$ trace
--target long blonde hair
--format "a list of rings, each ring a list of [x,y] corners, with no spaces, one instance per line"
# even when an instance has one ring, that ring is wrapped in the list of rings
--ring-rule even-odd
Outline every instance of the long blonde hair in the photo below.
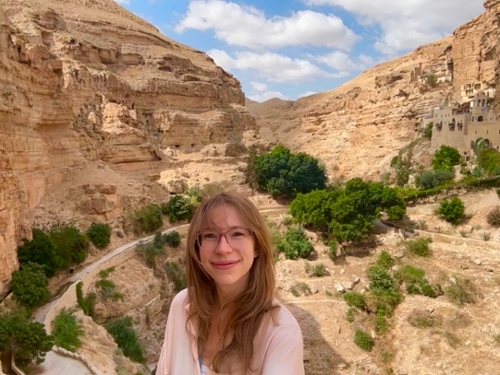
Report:
[[[201,228],[211,224],[211,217],[214,209],[223,205],[231,206],[236,209],[242,220],[244,220],[254,236],[255,250],[257,255],[249,272],[248,284],[243,292],[234,302],[235,307],[229,317],[227,326],[222,335],[222,342],[226,342],[230,331],[233,339],[216,354],[213,360],[214,371],[221,372],[221,368],[231,367],[232,358],[236,357],[238,362],[246,369],[250,368],[254,351],[253,342],[264,317],[269,312],[274,311],[273,301],[275,294],[276,283],[271,239],[269,231],[263,219],[255,205],[248,199],[236,193],[219,193],[204,201],[194,215],[189,228],[187,241],[186,266],[189,305],[188,321],[192,319],[196,322],[198,348],[202,349],[208,338],[210,327],[215,306],[216,290],[215,282],[201,266],[197,237]]]

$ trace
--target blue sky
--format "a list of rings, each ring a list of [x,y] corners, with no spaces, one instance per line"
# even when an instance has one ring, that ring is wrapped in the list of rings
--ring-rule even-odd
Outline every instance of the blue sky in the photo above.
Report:
[[[156,26],[161,32],[170,38],[208,53],[221,66],[240,80],[246,96],[254,100],[263,101],[273,97],[294,100],[301,96],[332,89],[353,78],[361,72],[380,62],[389,60],[452,33],[454,29],[483,12],[483,0],[269,0],[115,0],[120,4]]]

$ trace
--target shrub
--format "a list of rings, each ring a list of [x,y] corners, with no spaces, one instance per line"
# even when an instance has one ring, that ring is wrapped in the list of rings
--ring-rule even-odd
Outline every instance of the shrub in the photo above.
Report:
[[[328,247],[328,255],[329,259],[333,262],[336,260],[336,256],[338,248],[338,242],[333,239],[329,239],[326,244]]]
[[[461,156],[457,149],[449,146],[442,145],[439,150],[435,152],[432,161],[432,165],[435,170],[447,170],[451,171],[455,165],[459,165],[461,161]]]
[[[95,309],[94,308],[96,297],[97,297],[95,293],[89,293],[85,298],[83,295],[82,287],[82,283],[78,282],[76,286],[76,293],[78,306],[80,307],[85,315],[92,317],[94,317],[95,313]]]
[[[478,164],[480,168],[484,170],[488,174],[493,175],[497,175],[500,167],[500,152],[495,149],[491,148],[484,148],[479,151],[478,158]]]
[[[102,298],[107,299],[111,298],[114,301],[120,300],[124,301],[124,297],[123,294],[116,291],[116,286],[114,282],[110,280],[104,279],[100,279],[102,280],[99,280],[95,283],[96,287],[100,289],[100,294]]]
[[[373,338],[367,333],[359,329],[355,331],[354,342],[355,344],[363,350],[367,351],[367,352],[371,351],[375,343],[374,342]]]
[[[468,279],[456,278],[454,282],[447,288],[446,287],[445,293],[450,300],[460,306],[462,306],[465,304],[471,304],[476,302],[476,297],[479,293],[472,281]]]
[[[380,267],[384,269],[389,270],[394,266],[395,262],[394,258],[392,258],[385,250],[383,251],[382,251],[377,259],[376,266]]]
[[[73,311],[67,310],[63,308],[52,322],[53,331],[52,332],[54,339],[56,345],[72,352],[76,352],[78,348],[80,348],[82,344],[80,338],[84,333],[81,324],[78,323],[74,315]]]
[[[133,327],[132,318],[130,317],[125,317],[120,319],[107,322],[104,326],[113,337],[115,342],[122,351],[124,355],[133,361],[141,363],[145,363],[145,360],[142,347],[139,342],[135,331]]]
[[[147,233],[152,232],[158,229],[163,225],[162,216],[162,211],[158,205],[151,204],[135,212],[135,230],[137,234],[143,233]]]
[[[22,310],[17,311],[0,315],[0,351],[7,351],[11,349],[18,365],[24,367],[33,361],[37,364],[43,363],[45,359],[45,354],[52,349],[54,342],[52,336],[46,334],[44,325],[40,323],[31,321],[29,313]]]
[[[64,225],[51,227],[49,234],[50,237],[55,246],[62,261],[60,267],[62,269],[69,267],[69,266],[82,263],[86,258],[88,253],[89,243],[88,238],[75,227],[66,225]]]
[[[43,267],[34,263],[29,263],[24,265],[22,270],[14,271],[12,275],[11,289],[16,300],[30,309],[33,309],[42,305],[49,300],[50,294],[48,287],[48,280],[43,270]]]
[[[373,294],[377,297],[379,306],[386,304],[392,308],[398,305],[402,301],[403,297],[396,282],[383,267],[373,266],[368,269],[368,277],[370,282],[369,287]]]
[[[425,280],[425,271],[422,269],[414,267],[409,265],[402,266],[402,268],[395,272],[394,277],[399,283],[414,284],[419,284]]]
[[[111,232],[111,228],[109,224],[105,223],[92,223],[87,231],[87,235],[95,247],[99,249],[103,249],[107,247],[110,242]]]
[[[164,234],[163,235],[163,242],[168,245],[174,248],[178,248],[181,243],[181,236],[178,232],[174,230],[175,231],[170,231]]]
[[[488,213],[486,218],[489,225],[496,227],[500,227],[500,207],[496,207]]]
[[[311,290],[308,284],[304,282],[296,282],[291,286],[290,291],[295,297],[298,297],[303,294],[307,295],[311,294]]]
[[[136,249],[136,253],[144,259],[149,268],[155,268],[156,264],[156,256],[160,254],[165,254],[165,249],[162,242],[161,247],[157,247],[153,241],[148,243],[141,243],[137,245]]]
[[[311,156],[304,153],[293,154],[290,150],[282,146],[277,146],[270,152],[258,155],[254,151],[250,155],[246,172],[246,180],[254,187],[259,188],[268,192],[274,197],[282,196],[291,198],[295,197],[298,193],[307,193],[319,189],[325,189],[327,180],[324,166],[320,165],[319,161]]]
[[[436,214],[441,218],[452,224],[459,224],[462,219],[465,212],[465,208],[464,204],[461,199],[457,197],[454,197],[450,199],[445,199],[440,203],[440,207],[436,210]]]
[[[326,275],[327,273],[325,267],[323,263],[318,263],[313,266],[310,263],[306,262],[305,265],[305,272],[311,277],[321,277]]]
[[[32,240],[22,239],[23,244],[18,249],[18,258],[21,265],[24,265],[30,262],[36,263],[43,266],[45,274],[48,278],[54,276],[57,270],[61,269],[63,264],[63,260],[59,254],[55,245],[49,235],[48,235],[39,229],[33,229],[32,232],[33,236]]]
[[[282,241],[277,246],[279,252],[284,252],[287,259],[297,260],[299,258],[305,259],[309,259],[311,254],[314,249],[312,244],[311,244],[302,228],[290,228],[286,233]]]
[[[180,222],[178,221],[186,220],[190,221],[194,213],[195,207],[192,202],[189,198],[179,194],[177,194],[170,198],[167,203],[162,204],[161,209],[163,214],[168,218],[171,223]]]
[[[424,257],[428,257],[432,255],[432,252],[429,246],[429,244],[433,241],[429,238],[418,238],[414,240],[409,240],[404,243],[405,247],[408,253],[419,256]]]
[[[350,307],[365,311],[367,311],[368,310],[366,302],[363,294],[356,292],[348,292],[343,294],[344,299]]]
[[[454,172],[447,170],[434,170],[432,171],[427,171],[423,172],[419,175],[417,177],[415,182],[417,187],[426,190],[435,188],[441,186],[446,185],[446,183],[454,181]]]
[[[181,265],[179,261],[167,261],[165,265],[165,271],[167,276],[174,284],[174,291],[179,292],[187,287],[187,280],[185,272]]]
[[[432,138],[432,134],[433,126],[434,126],[433,122],[430,122],[426,127],[424,130],[424,137],[431,141]]]
[[[435,315],[431,315],[428,311],[422,310],[414,310],[408,318],[408,322],[413,326],[417,328],[429,328],[441,325],[441,321],[440,317]]]

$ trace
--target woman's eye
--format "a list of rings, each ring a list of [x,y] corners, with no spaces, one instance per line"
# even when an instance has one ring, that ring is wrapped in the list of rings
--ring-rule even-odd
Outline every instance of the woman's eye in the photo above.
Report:
[[[203,234],[202,238],[208,240],[217,238],[217,235],[213,233],[205,233],[207,234]]]
[[[246,235],[242,232],[233,232],[231,235],[231,237],[239,237],[244,236]]]

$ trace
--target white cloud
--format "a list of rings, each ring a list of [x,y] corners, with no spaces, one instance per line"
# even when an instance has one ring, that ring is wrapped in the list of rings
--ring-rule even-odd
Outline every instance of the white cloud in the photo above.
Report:
[[[284,100],[289,100],[289,98],[284,95],[280,92],[276,91],[269,91],[265,92],[249,96],[248,98],[254,101],[261,102],[262,102],[266,101],[270,99],[277,98]]]
[[[196,0],[190,2],[187,13],[177,26],[175,31],[180,32],[186,29],[207,30],[213,29],[217,39],[222,40],[231,45],[236,45],[254,49],[304,45],[333,47],[338,49],[349,50],[356,41],[361,38],[344,24],[341,18],[334,16],[307,10],[292,13],[290,17],[282,17],[276,16],[269,18],[261,11],[253,7],[240,5],[235,3],[219,0]]]
[[[267,85],[264,83],[262,83],[253,81],[251,82],[250,82],[253,88],[257,91],[262,92],[267,90]]]
[[[349,72],[353,72],[365,70],[369,68],[374,65],[374,60],[370,56],[362,55],[358,56],[358,61],[354,61],[349,55],[340,51],[335,51],[325,55],[313,56],[312,58],[317,61],[326,65],[344,74],[349,75]]]
[[[297,97],[300,98],[305,97],[316,94],[317,92],[312,91],[308,91],[306,92],[301,94]]]
[[[413,49],[421,45],[435,41],[449,34],[457,27],[483,12],[483,0],[408,0],[404,1],[384,0],[303,0],[307,5],[328,5],[341,7],[357,16],[360,23],[364,25],[377,25],[382,29],[382,34],[375,44],[377,49],[387,54],[392,54],[402,51]]]
[[[305,81],[320,77],[338,78],[338,75],[329,73],[323,70],[309,61],[300,59],[293,59],[289,57],[275,53],[267,52],[261,54],[248,51],[236,52],[234,57],[230,56],[227,52],[215,49],[208,52],[218,65],[229,71],[239,70],[242,71],[252,71],[258,76],[262,77],[271,82],[290,82]]]

